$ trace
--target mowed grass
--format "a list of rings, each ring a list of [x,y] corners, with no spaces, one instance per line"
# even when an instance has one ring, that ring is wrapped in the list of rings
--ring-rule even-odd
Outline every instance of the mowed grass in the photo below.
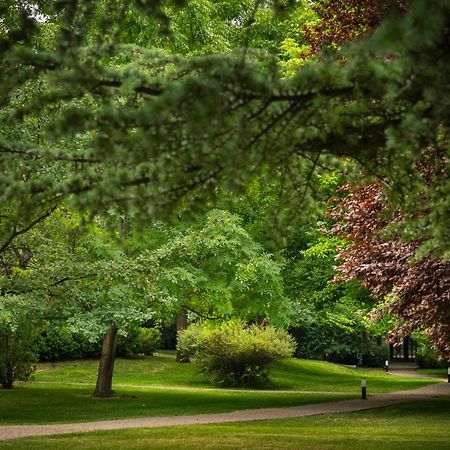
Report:
[[[310,417],[299,419],[236,423],[230,424],[167,427],[95,432],[83,434],[30,438],[0,442],[0,449],[66,449],[122,449],[133,450],[154,448],[163,449],[303,449],[355,449],[376,450],[421,450],[425,448],[437,450],[450,448],[450,399],[402,404],[363,412]]]
[[[443,378],[447,378],[448,376],[448,369],[446,368],[439,368],[435,369],[418,369],[418,372],[425,375],[433,377]]]
[[[381,370],[364,370],[317,361],[291,359],[274,364],[272,371],[273,377],[272,390],[258,391],[217,389],[209,383],[205,376],[199,373],[194,364],[177,364],[172,353],[159,356],[135,360],[118,359],[115,366],[114,385],[117,396],[109,399],[99,399],[91,397],[97,373],[98,361],[72,361],[39,365],[34,382],[27,384],[18,384],[14,390],[0,390],[0,424],[55,423],[127,418],[225,412],[243,409],[294,406],[358,397],[360,393],[360,378],[367,378],[369,395],[378,392],[417,388],[434,381],[425,379],[402,378],[386,374]]]
[[[347,392],[359,392],[361,378],[366,378],[368,383],[368,391],[372,393],[406,389],[411,389],[432,383],[433,379],[415,379],[390,375],[379,369],[361,369],[319,361],[295,359],[292,358],[272,364],[271,373],[272,382],[266,389],[306,391]],[[186,364],[176,363],[174,353],[165,352],[161,355],[142,359],[117,359],[114,371],[114,385],[119,386],[162,386],[200,388],[214,388],[203,374],[199,373],[194,363]],[[91,360],[40,364],[34,378],[37,383],[76,383],[95,384],[99,361]]]
[[[292,389],[310,391],[360,392],[360,380],[363,378],[367,380],[367,390],[369,394],[374,393],[389,392],[399,390],[414,389],[435,382],[435,380],[428,379],[401,377],[385,373],[382,369],[362,369],[319,361],[295,359],[289,359],[278,362],[273,365],[272,374],[274,385],[280,389]]]
[[[206,377],[199,373],[195,365],[175,362],[175,352],[163,352],[154,356],[141,359],[116,359],[114,370],[114,384],[120,384],[140,386],[156,385],[161,386],[200,387],[212,387]],[[77,360],[52,363],[43,363],[38,365],[34,380],[38,382],[55,382],[78,383],[95,384],[96,380],[99,362],[95,360]]]
[[[352,398],[352,395],[318,394],[258,392],[207,390],[193,390],[129,388],[117,389],[117,396],[105,400],[91,397],[92,388],[86,386],[56,385],[29,386],[7,391],[0,391],[0,424],[17,424],[79,422],[136,417],[149,417],[226,412],[244,409],[273,407],[294,406],[331,401],[344,398]]]

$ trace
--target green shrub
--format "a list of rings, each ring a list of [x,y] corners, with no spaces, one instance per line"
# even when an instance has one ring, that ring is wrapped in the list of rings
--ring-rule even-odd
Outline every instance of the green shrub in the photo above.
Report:
[[[40,361],[58,361],[71,359],[90,358],[98,358],[101,352],[102,342],[100,336],[98,341],[92,342],[84,335],[72,332],[66,324],[61,322],[49,322],[43,327],[37,340],[37,351]],[[129,357],[140,355],[152,355],[154,351],[158,348],[161,334],[158,329],[152,328],[134,328],[128,332],[126,336],[119,336],[119,339],[116,352],[116,356]]]
[[[190,363],[190,355],[195,355],[197,350],[199,346],[199,340],[201,331],[203,326],[199,323],[195,323],[190,325],[187,329],[181,330],[177,333],[178,338],[177,339],[176,349],[178,362],[183,362]]]
[[[193,354],[201,371],[207,374],[214,383],[224,386],[235,386],[260,387],[268,383],[268,364],[276,360],[291,357],[296,348],[293,340],[286,332],[278,330],[270,326],[246,325],[240,321],[233,321],[223,324],[217,328],[205,325],[193,325],[179,334],[178,350],[187,354]]]
[[[139,354],[149,355],[148,356],[152,355],[159,345],[161,337],[161,334],[159,330],[155,328],[140,328],[138,334],[138,340]]]
[[[38,341],[38,352],[40,361],[58,361],[68,359],[77,359],[82,357],[80,345],[75,340],[71,332],[65,326],[48,324],[42,331]]]
[[[382,345],[373,345],[366,353],[362,355],[362,366],[367,367],[384,367],[386,361],[389,357],[389,347],[386,345],[380,344]]]
[[[48,322],[41,330],[40,336],[37,341],[37,351],[40,361],[56,361],[85,358],[96,358],[100,356],[101,350],[101,338],[96,342],[90,342],[86,337],[81,334],[76,334],[72,332],[64,322]]]
[[[5,389],[11,389],[15,381],[28,381],[35,369],[36,356],[33,350],[33,345],[34,337],[31,331],[27,329],[10,332],[0,331],[0,385]]]
[[[141,355],[151,356],[158,347],[161,338],[161,334],[159,330],[155,328],[137,328],[127,332],[127,336],[120,336],[117,347],[117,356],[130,357]]]
[[[296,342],[301,344],[295,356],[301,358],[322,360],[335,363],[354,365],[360,365],[372,367],[383,367],[385,359],[388,355],[387,350],[376,344],[373,337],[360,325],[355,325],[355,327],[344,327],[338,324],[314,322],[300,327],[290,328],[289,332],[295,338]]]
[[[40,308],[34,303],[32,299],[24,298],[14,295],[0,296],[0,384],[3,388],[8,389],[12,388],[15,381],[27,381],[35,370],[36,354],[36,339],[38,335],[38,328],[41,323],[40,314]]]
[[[437,351],[431,347],[430,342],[428,338],[417,333],[414,336],[417,345],[416,352],[416,363],[422,368],[444,368],[449,364],[445,361],[437,359],[439,355]]]

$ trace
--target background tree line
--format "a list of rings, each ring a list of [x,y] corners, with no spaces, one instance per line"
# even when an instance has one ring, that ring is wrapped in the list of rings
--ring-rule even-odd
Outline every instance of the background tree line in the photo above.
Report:
[[[372,307],[370,297],[353,278],[362,279],[375,296],[389,294],[389,311],[400,319],[397,335],[426,328],[442,356],[448,356],[448,316],[442,315],[448,295],[448,128],[448,4],[435,0],[432,11],[423,0],[390,4],[332,1],[307,3],[225,2],[192,1],[186,2],[80,1],[36,2],[34,14],[27,3],[8,2],[2,8],[0,89],[1,105],[0,152],[2,327],[6,335],[23,331],[24,316],[67,318],[72,327],[95,340],[100,334],[174,316],[181,306],[195,315],[228,317],[235,313],[253,321],[261,313],[276,321],[299,325],[303,355],[335,358],[348,353],[360,363],[363,355],[373,353],[368,334],[382,333],[369,325],[363,315]],[[376,213],[396,218],[385,243],[400,241],[408,251],[395,254],[404,284],[381,281],[374,287],[357,268],[357,251],[340,252],[347,285],[330,284],[337,247],[357,245],[348,227],[379,218],[367,215],[365,199],[359,197],[360,218],[344,213],[352,204],[336,186],[349,179],[354,185],[378,182]],[[340,240],[321,230],[332,224],[323,215],[327,198],[338,196],[342,206]],[[410,300],[411,280],[423,279],[429,290]],[[375,241],[386,220],[367,228],[367,239]],[[438,283],[412,274],[438,273]],[[381,254],[370,254],[372,264]],[[109,344],[115,348],[115,331]],[[159,225],[160,218],[171,225]]]

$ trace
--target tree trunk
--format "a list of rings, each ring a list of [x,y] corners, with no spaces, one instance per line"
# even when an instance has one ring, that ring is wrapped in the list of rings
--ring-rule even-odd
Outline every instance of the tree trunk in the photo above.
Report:
[[[103,337],[103,341],[96,386],[92,396],[99,397],[108,397],[113,395],[112,384],[113,372],[115,360],[115,355],[118,335],[117,334],[118,330],[115,325],[111,325]],[[127,230],[127,222],[126,217],[119,217],[119,231],[120,239],[123,240],[126,238]]]
[[[5,376],[1,383],[4,390],[5,389],[12,389],[13,387],[14,376],[14,372],[13,368],[11,364],[8,364],[8,366],[5,372]]]
[[[95,391],[93,392],[93,396],[98,397],[108,397],[113,394],[112,387],[113,370],[114,366],[117,341],[117,328],[112,324],[103,337],[103,343],[99,366],[97,381]]]
[[[179,332],[186,329],[187,327],[188,322],[187,315],[187,310],[183,309],[179,314],[177,318],[176,324],[177,332],[177,342],[178,340],[178,336]],[[176,361],[178,362],[185,363],[189,363],[190,361],[189,355],[179,351],[177,346]]]
[[[0,376],[0,383],[3,389],[11,389],[13,388],[14,378],[14,371],[13,364],[9,362],[7,362],[4,371]]]
[[[10,360],[11,356],[8,356],[9,352],[10,352],[9,341],[8,335],[4,335],[1,343],[3,356],[5,359],[5,365],[4,369],[0,375],[0,383],[3,389],[13,389],[14,374],[13,365]]]
[[[263,326],[267,325],[267,320],[266,316],[262,315],[258,315],[256,319],[256,323],[258,326],[265,327]]]

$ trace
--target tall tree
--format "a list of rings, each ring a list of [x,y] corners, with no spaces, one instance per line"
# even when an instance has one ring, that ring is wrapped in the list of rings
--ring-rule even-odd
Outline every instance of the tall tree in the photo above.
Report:
[[[408,335],[413,331],[424,331],[431,339],[432,344],[439,352],[442,357],[448,359],[450,355],[450,310],[448,305],[450,289],[450,263],[427,255],[415,259],[416,250],[422,242],[417,241],[407,242],[401,240],[398,234],[386,234],[388,225],[393,223],[398,225],[402,223],[402,217],[399,211],[389,211],[389,206],[379,184],[372,183],[353,187],[348,185],[343,188],[348,195],[338,199],[330,214],[337,222],[333,229],[334,233],[348,240],[348,245],[342,248],[339,256],[342,262],[338,268],[339,273],[338,280],[351,280],[357,278],[378,298],[381,304],[377,314],[389,313],[397,317],[398,323],[391,333],[393,340]]]
[[[93,395],[97,397],[107,397],[112,395],[112,385],[113,373],[118,336],[118,330],[117,325],[113,322],[109,327],[104,334],[97,378],[96,386]],[[126,236],[126,219],[123,217],[119,217],[119,232],[120,240],[123,241]]]

